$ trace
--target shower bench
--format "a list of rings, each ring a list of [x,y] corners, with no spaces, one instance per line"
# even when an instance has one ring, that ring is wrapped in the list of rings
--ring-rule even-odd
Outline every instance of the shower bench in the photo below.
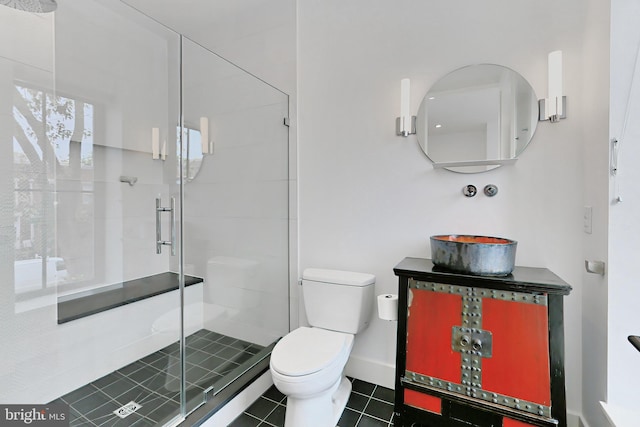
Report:
[[[94,290],[58,298],[58,318],[57,323],[61,324],[102,312],[175,290],[179,289],[179,274],[172,272],[165,272],[132,280],[102,288],[102,290]],[[204,282],[202,278],[185,275],[185,287]]]

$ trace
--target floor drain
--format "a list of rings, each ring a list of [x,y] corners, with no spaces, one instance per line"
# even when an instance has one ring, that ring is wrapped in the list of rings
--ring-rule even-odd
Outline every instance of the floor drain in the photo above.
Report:
[[[116,410],[113,413],[119,417],[124,419],[124,418],[138,410],[143,405],[140,405],[132,401],[127,404]]]

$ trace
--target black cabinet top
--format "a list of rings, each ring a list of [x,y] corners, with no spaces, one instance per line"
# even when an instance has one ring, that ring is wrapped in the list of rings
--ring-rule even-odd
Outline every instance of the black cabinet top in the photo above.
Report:
[[[435,266],[430,259],[416,258],[407,257],[398,264],[394,269],[395,274],[400,277],[411,277],[418,280],[472,287],[477,287],[522,292],[539,292],[553,294],[567,295],[571,292],[572,287],[548,269],[516,266],[510,275],[500,277],[471,275],[454,272]]]

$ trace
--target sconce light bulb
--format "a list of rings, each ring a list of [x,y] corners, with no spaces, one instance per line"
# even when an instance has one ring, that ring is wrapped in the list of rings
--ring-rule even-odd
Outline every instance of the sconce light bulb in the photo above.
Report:
[[[410,79],[406,78],[401,80],[401,109],[400,116],[405,118],[410,116]]]
[[[207,117],[200,117],[200,127],[202,154],[209,154],[210,150],[209,149],[209,121]]]
[[[563,82],[562,73],[563,75],[562,51],[559,50],[549,53],[548,60],[548,88],[549,106],[548,113],[550,117],[555,116],[563,116],[563,106],[562,102],[563,92]]]
[[[159,132],[159,128],[155,127],[153,128],[152,129],[152,139],[151,143],[152,147],[151,152],[152,150],[152,159],[159,159],[160,157],[160,147]]]

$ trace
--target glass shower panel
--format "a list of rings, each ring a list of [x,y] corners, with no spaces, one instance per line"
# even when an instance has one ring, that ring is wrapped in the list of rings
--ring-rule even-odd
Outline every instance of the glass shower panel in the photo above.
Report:
[[[2,102],[2,137],[14,152],[3,157],[5,178],[2,193],[2,265],[3,277],[16,277],[2,286],[1,312],[3,341],[0,387],[1,403],[68,403],[71,425],[110,425],[126,417],[125,423],[160,424],[180,414],[181,386],[179,273],[171,269],[171,249],[160,244],[161,254],[157,254],[156,216],[163,242],[171,241],[172,212],[155,208],[158,197],[162,208],[170,207],[175,177],[176,152],[175,127],[179,117],[179,36],[120,2],[112,0],[84,0],[80,2],[61,1],[55,15],[37,15],[0,7],[0,33],[8,41],[20,33],[36,47],[7,44],[0,55]],[[29,56],[42,45],[49,54],[41,64]],[[194,279],[190,298],[202,284]],[[51,68],[55,37],[55,71]]]
[[[199,390],[209,390],[210,395],[216,394],[234,379],[268,353],[268,347],[289,330],[288,237],[288,128],[283,121],[288,115],[289,96],[184,37],[182,51],[183,81],[183,174],[184,178],[183,227],[185,273],[204,278],[200,302],[185,306],[186,361],[187,396],[192,408],[200,402]]]
[[[0,81],[0,173],[0,293],[0,361],[0,403],[20,403],[37,399],[42,402],[49,397],[44,389],[54,375],[50,368],[55,364],[55,353],[51,349],[59,344],[51,333],[55,328],[55,295],[57,283],[64,278],[64,268],[59,262],[55,230],[56,165],[54,152],[47,126],[47,118],[53,102],[51,96],[54,86],[53,53],[53,15],[36,15],[0,6]]]
[[[117,0],[60,1],[56,14],[35,14],[0,6],[0,81],[0,138],[5,141],[1,172],[5,175],[0,188],[0,272],[5,279],[0,288],[0,361],[0,403],[62,403],[69,406],[70,425],[162,424],[179,419],[217,393],[269,353],[271,344],[288,332],[288,130],[283,121],[288,115],[288,96]]]

